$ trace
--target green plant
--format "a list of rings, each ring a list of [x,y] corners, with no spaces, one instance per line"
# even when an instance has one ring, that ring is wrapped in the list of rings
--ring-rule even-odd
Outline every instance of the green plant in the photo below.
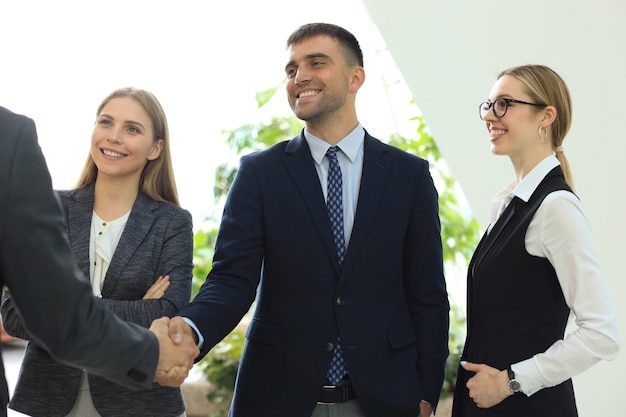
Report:
[[[194,236],[194,249],[193,260],[194,264],[192,286],[192,299],[198,292],[200,287],[204,282],[211,269],[215,243],[218,229],[217,222],[207,218],[205,221],[205,227],[197,231]]]
[[[411,120],[416,125],[414,138],[407,138],[397,134],[391,135],[387,143],[428,160],[431,166],[431,173],[438,188],[444,261],[447,273],[455,273],[454,269],[464,269],[479,239],[479,226],[476,220],[462,205],[462,193],[455,179],[448,169],[422,117],[417,116]],[[290,139],[299,133],[303,126],[301,121],[292,117],[272,117],[269,123],[247,124],[226,132],[226,143],[239,154],[247,153],[263,149],[280,141]],[[210,381],[218,385],[214,398],[225,398],[226,393],[232,394],[240,354],[243,349],[244,339],[239,330],[235,330],[222,343],[217,345],[202,361],[202,368]],[[458,305],[451,303],[450,317],[451,321],[449,344],[450,354],[448,358],[442,395],[447,395],[453,391],[458,367],[458,358],[461,352],[465,336],[465,314]],[[194,271],[195,291],[209,272],[217,229],[213,226],[206,230],[201,230],[196,234],[195,249],[196,268]],[[225,197],[236,173],[236,168],[228,164],[222,164],[217,168],[214,194],[217,201]],[[274,96],[278,86],[257,94],[258,108],[262,107]]]
[[[201,363],[201,368],[206,376],[208,381],[212,383],[213,389],[208,395],[209,400],[215,402],[220,403],[230,399],[235,382],[240,358],[243,351],[245,337],[243,331],[236,329],[228,335],[210,351]]]
[[[456,304],[451,304],[450,317],[450,327],[448,344],[449,346],[449,355],[446,362],[445,369],[445,373],[441,396],[444,397],[452,394],[454,390],[458,373],[459,359],[462,353],[466,333],[465,330],[465,312]]]

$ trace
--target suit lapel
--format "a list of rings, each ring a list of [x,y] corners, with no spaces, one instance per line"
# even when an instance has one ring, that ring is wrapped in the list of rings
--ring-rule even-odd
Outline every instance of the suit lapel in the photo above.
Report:
[[[365,240],[365,234],[374,218],[388,175],[391,159],[386,153],[386,149],[383,144],[366,133],[365,136],[362,175],[355,217],[350,240],[344,260],[343,268],[348,271],[361,245]]]
[[[103,298],[110,298],[118,281],[127,265],[146,238],[156,218],[156,210],[158,207],[158,203],[148,198],[144,194],[139,194],[134,204],[108,269],[102,291]]]
[[[364,145],[364,154],[362,175],[356,214],[351,236],[343,264],[343,271],[347,271],[358,250],[370,223],[373,221],[381,194],[388,175],[390,163],[390,157],[386,155],[386,149],[384,145],[366,133]],[[285,149],[287,155],[284,161],[287,170],[292,177],[310,213],[324,243],[328,255],[333,259],[336,272],[341,274],[330,223],[319,178],[315,169],[308,145],[302,134],[291,141]],[[311,190],[319,190],[312,193]]]
[[[83,275],[86,280],[90,280],[89,255],[91,225],[93,213],[94,201],[94,184],[71,192],[67,201],[68,233],[71,249],[78,266]]]
[[[506,225],[507,225],[515,213],[516,205],[515,201],[516,197],[508,206],[499,219],[497,220],[492,229],[479,245],[476,250],[476,254],[470,265],[470,270],[474,276],[479,265],[498,239]]]
[[[285,148],[286,156],[284,160],[285,167],[291,176],[308,210],[319,233],[328,254],[333,260],[337,275],[340,271],[339,262],[332,234],[331,226],[326,207],[323,193],[311,153],[302,132],[298,137],[294,138]]]

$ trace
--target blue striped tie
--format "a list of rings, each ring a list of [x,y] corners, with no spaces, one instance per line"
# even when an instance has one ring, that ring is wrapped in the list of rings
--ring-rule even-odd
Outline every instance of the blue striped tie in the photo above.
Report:
[[[337,147],[330,147],[326,154],[329,160],[329,167],[327,185],[327,209],[331,223],[336,249],[341,267],[343,260],[345,253],[345,243],[343,213],[343,184],[341,171],[336,154],[338,149]],[[347,372],[343,358],[340,343],[340,339],[338,336],[333,356],[327,376],[330,381],[335,385]]]

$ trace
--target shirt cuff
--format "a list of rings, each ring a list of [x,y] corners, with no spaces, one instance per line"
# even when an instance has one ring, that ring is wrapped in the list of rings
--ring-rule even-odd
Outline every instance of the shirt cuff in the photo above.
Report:
[[[204,339],[202,335],[195,324],[192,320],[186,317],[183,317],[183,320],[193,329],[196,334],[198,338],[198,343],[197,345],[199,349],[203,349],[202,348],[204,342]]]
[[[535,363],[533,358],[531,358],[510,366],[512,370],[515,374],[515,378],[520,382],[522,392],[529,397],[545,387],[540,383],[543,381],[543,377]]]

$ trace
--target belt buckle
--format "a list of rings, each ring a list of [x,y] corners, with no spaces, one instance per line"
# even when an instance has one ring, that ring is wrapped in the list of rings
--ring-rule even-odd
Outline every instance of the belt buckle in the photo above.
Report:
[[[331,390],[334,394],[335,401],[331,402],[317,401],[317,404],[328,405],[335,405],[339,403],[344,403],[348,402],[351,398],[350,398],[350,390],[351,388],[349,383],[345,385],[323,385],[321,389],[327,389]],[[339,398],[337,398],[337,392],[339,392]]]
[[[335,405],[338,403],[334,402],[327,402],[317,401],[317,404],[320,405]],[[335,385],[324,385],[323,384],[322,389],[335,389],[338,387]]]

